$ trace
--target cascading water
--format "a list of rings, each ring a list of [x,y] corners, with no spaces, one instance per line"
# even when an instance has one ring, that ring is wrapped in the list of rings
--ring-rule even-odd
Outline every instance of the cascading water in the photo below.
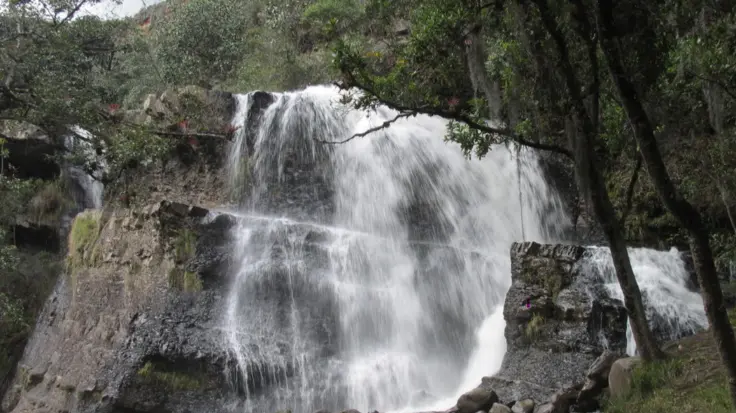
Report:
[[[688,288],[688,281],[690,277],[680,253],[675,249],[668,251],[660,251],[643,248],[632,248],[628,250],[634,272],[647,308],[647,316],[650,325],[658,336],[669,341],[702,330],[708,325],[701,296]],[[611,297],[623,300],[623,294],[616,278],[609,248],[589,248],[589,255],[584,262],[585,267],[584,272],[592,277],[592,282],[602,282]],[[627,331],[627,354],[636,355],[636,344],[629,324]]]
[[[464,378],[465,367],[479,342],[500,345],[473,356],[474,382],[498,368],[505,349],[502,318],[498,312],[510,283],[510,243],[522,239],[522,213],[527,240],[554,242],[566,221],[558,198],[548,189],[532,153],[523,151],[517,166],[516,152],[499,145],[482,160],[468,160],[457,145],[444,142],[446,124],[441,119],[426,117],[398,121],[389,129],[339,145],[328,145],[318,141],[338,141],[395,117],[395,113],[383,107],[371,114],[346,109],[338,103],[339,93],[331,87],[311,87],[303,91],[281,94],[262,114],[258,129],[249,131],[245,122],[252,103],[247,96],[240,97],[235,123],[241,132],[229,161],[233,172],[248,175],[252,196],[245,205],[238,235],[241,261],[228,303],[226,322],[230,348],[236,359],[249,410],[273,411],[287,408],[300,412],[349,407],[387,411],[421,403],[420,394],[435,400],[454,395]]]
[[[233,123],[239,130],[229,161],[234,193],[250,195],[240,202],[240,224],[237,231],[239,263],[227,303],[225,326],[227,345],[237,365],[237,386],[245,393],[241,412],[286,410],[308,413],[323,409],[435,410],[450,407],[461,393],[477,385],[482,377],[498,371],[506,349],[502,304],[510,282],[509,246],[515,241],[557,242],[568,222],[558,197],[546,185],[534,153],[497,146],[482,160],[465,158],[457,145],[444,142],[445,121],[422,116],[393,123],[388,129],[338,145],[321,143],[340,141],[395,117],[395,113],[383,107],[369,114],[341,106],[337,89],[313,86],[303,91],[273,95],[274,101],[256,116],[254,95],[240,95]],[[705,326],[701,300],[686,288],[687,273],[677,253],[631,248],[633,266],[652,313],[653,324],[673,336]],[[592,248],[585,261],[592,283],[603,283],[613,297],[621,298],[607,248]],[[633,354],[633,340],[629,337],[629,351]]]
[[[68,165],[66,169],[71,182],[78,186],[79,197],[78,203],[81,208],[90,208],[97,209],[101,208],[103,195],[104,186],[101,181],[101,176],[104,172],[107,166],[104,158],[96,153],[90,142],[93,137],[91,133],[77,126],[73,126],[69,129],[73,132],[64,137],[64,144],[67,150],[72,151],[78,149],[81,153],[86,163],[94,165],[92,174],[74,165]]]

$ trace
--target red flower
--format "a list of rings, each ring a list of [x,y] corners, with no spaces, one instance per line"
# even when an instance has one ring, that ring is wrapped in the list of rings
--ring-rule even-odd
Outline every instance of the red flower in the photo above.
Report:
[[[453,98],[448,99],[448,104],[451,106],[449,107],[454,107],[458,105],[460,102],[459,98],[455,97],[451,97]]]
[[[109,112],[114,114],[120,107],[120,105],[118,104],[109,104],[108,107]]]

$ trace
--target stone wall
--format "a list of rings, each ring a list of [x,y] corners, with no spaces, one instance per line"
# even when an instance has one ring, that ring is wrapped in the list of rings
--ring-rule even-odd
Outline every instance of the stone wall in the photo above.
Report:
[[[220,404],[225,397],[224,374],[226,357],[221,353],[211,332],[218,320],[216,303],[220,301],[226,281],[220,274],[226,274],[230,251],[228,235],[234,220],[226,215],[214,217],[207,210],[176,203],[162,202],[137,210],[87,211],[77,217],[71,232],[66,274],[60,277],[56,288],[39,317],[34,333],[26,348],[13,384],[1,403],[3,411],[22,412],[90,412],[94,411],[129,412],[172,411],[172,404],[193,406]]]

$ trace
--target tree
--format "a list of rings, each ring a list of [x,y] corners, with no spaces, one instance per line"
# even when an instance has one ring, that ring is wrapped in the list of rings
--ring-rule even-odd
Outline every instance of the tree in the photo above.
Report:
[[[342,41],[336,45],[336,63],[344,77],[340,85],[344,89],[359,88],[363,95],[351,97],[353,105],[359,108],[372,108],[381,103],[398,111],[397,119],[418,114],[438,115],[451,120],[448,139],[458,142],[467,153],[474,151],[479,158],[486,154],[494,143],[509,142],[566,155],[574,161],[579,186],[609,242],[614,265],[639,352],[646,361],[664,358],[648,326],[641,296],[627,252],[621,222],[610,199],[600,167],[601,132],[601,103],[612,104],[601,100],[602,81],[599,67],[596,34],[581,1],[571,0],[564,5],[543,0],[511,2],[493,2],[434,0],[420,3],[411,13],[412,30],[406,42],[396,42],[389,52],[364,51],[359,44]],[[377,1],[372,7],[390,7],[384,2]]]
[[[659,197],[666,207],[686,230],[689,236],[690,248],[701,288],[701,292],[712,333],[727,371],[733,405],[736,405],[736,341],[726,310],[706,227],[700,214],[680,193],[673,183],[660,153],[654,129],[633,82],[624,65],[617,39],[627,32],[620,30],[616,23],[626,16],[619,7],[614,9],[611,0],[597,0],[597,11],[598,31],[602,47],[610,73],[630,122],[648,173]]]

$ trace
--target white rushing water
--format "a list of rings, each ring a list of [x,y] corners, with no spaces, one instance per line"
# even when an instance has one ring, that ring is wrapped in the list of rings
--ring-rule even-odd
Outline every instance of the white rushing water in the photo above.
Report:
[[[255,200],[262,199],[306,174],[323,175],[332,191],[325,199],[292,197],[286,203],[305,203],[289,210],[312,209],[311,203],[334,203],[333,210],[319,217],[284,219],[250,201],[238,234],[241,263],[229,300],[226,321],[230,348],[242,373],[240,380],[249,401],[245,411],[281,409],[310,413],[321,408],[345,408],[393,410],[453,396],[462,388],[497,370],[505,351],[504,324],[500,309],[510,282],[509,245],[518,240],[555,241],[566,221],[558,199],[547,187],[532,153],[522,151],[518,164],[515,152],[499,145],[482,160],[468,160],[457,145],[444,142],[446,122],[438,118],[420,117],[396,122],[389,129],[339,145],[326,145],[316,141],[339,141],[394,117],[396,113],[381,107],[377,113],[362,113],[341,107],[337,90],[327,87],[311,87],[303,91],[282,94],[263,114],[260,128],[252,135],[254,153],[248,154],[244,124],[251,101],[242,95],[234,122],[240,133],[230,160],[231,171],[241,171],[249,156]],[[426,231],[412,231],[406,221],[420,215]],[[298,171],[299,166],[312,165],[308,172]]]
[[[666,338],[673,339],[702,330],[708,325],[701,295],[688,289],[688,280],[690,276],[678,251],[674,248],[669,251],[660,251],[643,248],[629,248],[629,255],[635,275],[647,307],[647,317],[655,331]],[[591,275],[594,281],[602,282],[612,298],[623,300],[623,294],[617,280],[608,248],[589,248],[590,254],[584,262],[584,272]],[[636,344],[629,324],[627,330],[627,354],[636,355]]]
[[[335,146],[318,141],[340,141],[395,117],[395,113],[383,107],[369,114],[342,107],[337,89],[312,86],[306,90],[275,95],[277,100],[263,112],[258,130],[247,131],[248,112],[253,106],[252,95],[240,95],[233,123],[239,130],[229,162],[235,193],[253,191],[240,208],[241,221],[238,230],[237,272],[231,289],[224,324],[228,346],[239,372],[236,384],[244,393],[245,404],[235,410],[250,412],[290,409],[296,413],[355,408],[364,411],[443,410],[453,405],[460,394],[476,386],[482,377],[499,371],[506,349],[502,304],[510,283],[510,245],[516,241],[558,242],[568,221],[557,195],[548,188],[533,152],[517,152],[497,146],[482,160],[465,158],[457,144],[445,142],[446,121],[423,116],[397,121],[388,129]],[[637,277],[663,327],[674,334],[705,325],[701,300],[686,289],[684,265],[675,253],[632,248],[631,255]],[[614,297],[620,296],[606,248],[595,249],[585,263]]]
[[[67,167],[67,172],[71,181],[78,185],[83,197],[80,207],[98,209],[102,207],[104,185],[100,180],[107,167],[104,157],[97,154],[91,143],[94,137],[90,132],[77,126],[70,126],[72,132],[64,137],[64,146],[70,151],[74,151],[78,149],[87,164],[94,163],[94,171],[90,174],[83,169],[77,166],[71,165]]]

